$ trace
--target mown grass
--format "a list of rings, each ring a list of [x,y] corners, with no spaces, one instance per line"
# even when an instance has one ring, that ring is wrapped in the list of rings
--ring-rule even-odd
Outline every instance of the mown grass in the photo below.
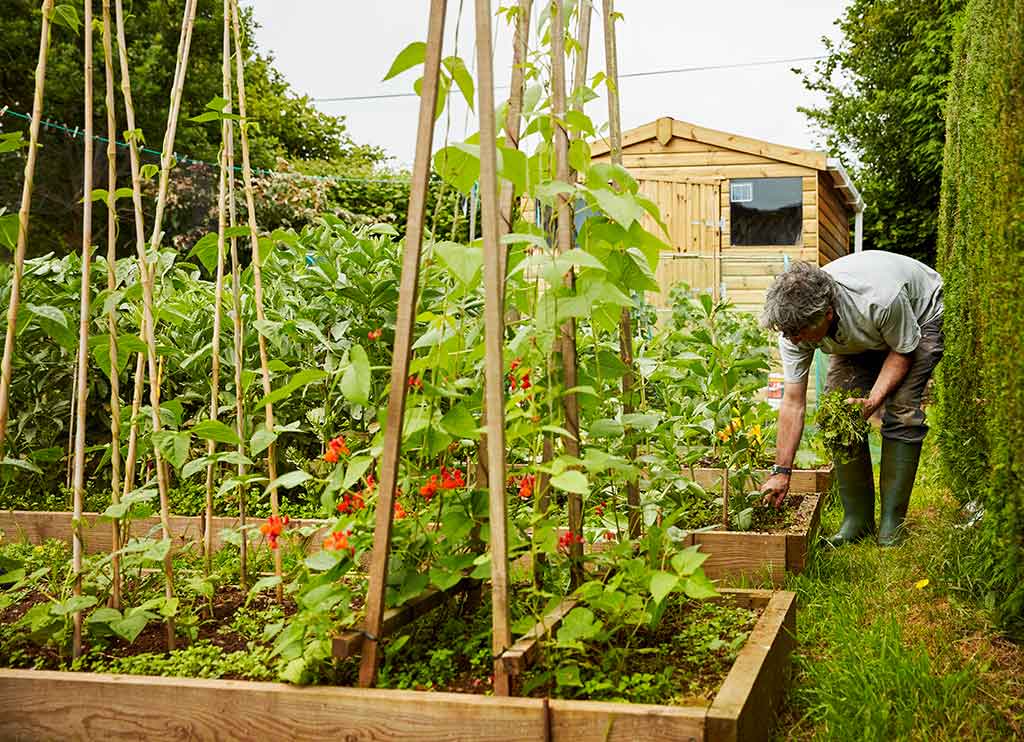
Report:
[[[778,739],[879,740],[1024,739],[1024,648],[994,633],[988,612],[966,593],[973,580],[964,552],[967,533],[954,527],[960,520],[957,503],[940,478],[936,450],[928,445],[911,502],[911,535],[902,546],[884,551],[869,542],[838,550],[818,550],[804,574],[788,578],[786,587],[798,593],[798,645],[795,655],[794,685],[775,733]],[[821,531],[828,535],[837,529],[843,513],[834,497],[825,510]]]

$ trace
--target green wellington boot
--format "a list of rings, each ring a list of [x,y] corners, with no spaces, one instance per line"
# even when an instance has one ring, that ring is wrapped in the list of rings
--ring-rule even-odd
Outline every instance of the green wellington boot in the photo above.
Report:
[[[921,443],[909,443],[892,439],[883,439],[880,474],[881,512],[881,521],[878,536],[878,546],[887,547],[897,545],[902,539],[903,526],[909,503],[917,470],[922,447]]]
[[[835,463],[835,470],[839,494],[844,510],[844,518],[838,533],[822,541],[829,546],[838,547],[875,535],[874,505],[874,478],[868,443],[866,437],[852,459],[844,463]]]

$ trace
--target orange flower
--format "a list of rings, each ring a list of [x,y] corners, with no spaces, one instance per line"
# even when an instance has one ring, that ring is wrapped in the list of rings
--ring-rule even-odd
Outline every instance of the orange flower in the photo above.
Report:
[[[325,453],[323,457],[326,462],[331,463],[337,463],[339,459],[339,455],[335,450],[331,449]]]
[[[328,535],[323,544],[323,549],[327,551],[347,551],[353,556],[355,552],[355,548],[349,544],[348,538],[352,534],[350,529],[345,531],[335,531]]]
[[[328,450],[324,455],[324,460],[329,463],[336,463],[339,459],[340,455],[349,455],[350,451],[346,444],[343,436],[339,436],[328,442]]]
[[[465,482],[463,476],[463,472],[458,468],[450,470],[446,467],[442,465],[441,470],[442,482],[441,487],[445,489],[457,489],[465,486]]]
[[[394,504],[394,515],[395,519],[401,519],[406,518],[408,514],[403,507],[400,502],[396,501]]]
[[[365,504],[361,493],[347,493],[343,496],[343,500],[336,506],[337,512],[344,514],[351,514],[365,507]]]
[[[282,532],[284,526],[288,525],[289,521],[288,515],[283,517],[274,516],[270,516],[265,523],[260,526],[260,532],[267,538],[270,548],[274,549],[278,548],[278,539]]]
[[[367,336],[369,340],[374,341],[378,340],[382,334],[382,328],[378,328],[368,332]]]
[[[419,490],[420,493],[428,503],[435,495],[439,486],[437,475],[431,475],[429,481],[423,486]]]

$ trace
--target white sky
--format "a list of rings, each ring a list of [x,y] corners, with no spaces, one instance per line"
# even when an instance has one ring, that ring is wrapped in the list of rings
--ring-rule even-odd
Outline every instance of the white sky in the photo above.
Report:
[[[678,68],[823,55],[821,36],[840,37],[834,24],[849,0],[735,0],[731,2],[687,2],[676,0],[618,0],[616,8],[626,19],[617,25],[619,74]],[[254,8],[259,49],[273,54],[278,68],[297,91],[318,98],[409,92],[418,75],[414,70],[386,82],[380,82],[397,53],[411,42],[426,39],[428,0],[391,0],[384,2],[345,0],[242,0]],[[810,148],[820,143],[797,108],[821,102],[805,89],[790,67],[810,68],[813,62],[691,72],[621,80],[622,127],[629,129],[666,115],[704,126],[787,145]],[[413,159],[418,98],[395,99],[316,103],[324,112],[346,115],[350,133],[356,142],[380,145],[403,166]],[[495,85],[509,84],[512,33],[503,20],[495,19]],[[474,69],[473,0],[463,0],[457,53]],[[455,95],[448,138],[455,142],[478,129],[475,117]],[[604,67],[604,49],[599,12],[594,14],[588,77]],[[449,1],[445,54],[454,53],[459,1]],[[597,124],[607,121],[607,104],[603,97],[587,106],[587,112]],[[444,117],[438,125],[437,142],[443,141]],[[500,88],[495,95],[499,101],[508,93]],[[534,16],[544,1],[535,0]]]

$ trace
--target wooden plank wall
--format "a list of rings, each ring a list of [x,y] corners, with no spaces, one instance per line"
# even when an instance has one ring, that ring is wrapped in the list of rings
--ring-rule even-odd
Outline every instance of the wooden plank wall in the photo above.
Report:
[[[846,206],[833,181],[831,174],[827,172],[820,172],[817,179],[818,219],[821,238],[819,244],[819,265],[824,265],[829,262],[850,253],[852,248],[850,237],[850,224]]]

